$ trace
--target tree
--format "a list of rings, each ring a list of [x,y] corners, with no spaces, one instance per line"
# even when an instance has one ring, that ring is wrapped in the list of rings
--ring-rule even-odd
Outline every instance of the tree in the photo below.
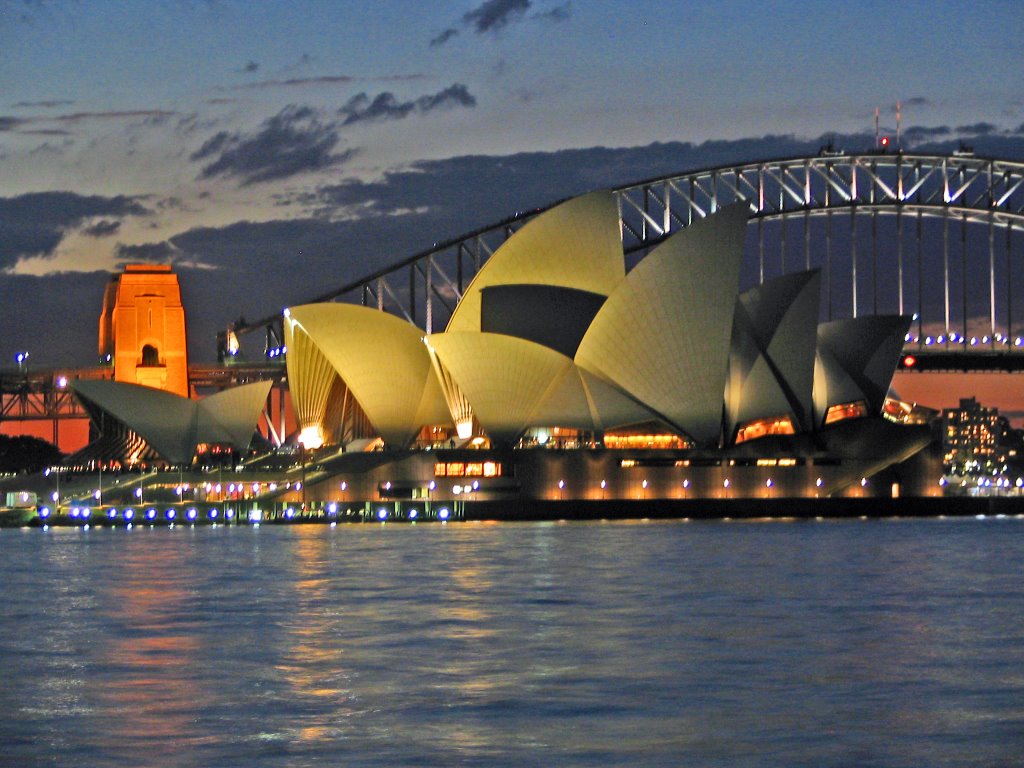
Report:
[[[42,439],[30,436],[14,436],[0,435],[0,472],[11,473],[36,472],[60,462],[64,455],[56,446]]]

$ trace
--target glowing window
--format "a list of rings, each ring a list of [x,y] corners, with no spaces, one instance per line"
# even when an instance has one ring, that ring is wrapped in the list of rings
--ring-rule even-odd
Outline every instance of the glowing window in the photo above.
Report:
[[[830,406],[826,414],[825,421],[826,425],[853,418],[859,418],[867,415],[867,408],[864,400]]]
[[[746,423],[737,430],[736,444],[772,435],[791,435],[795,433],[795,429],[791,417],[785,414],[785,416],[765,418]]]

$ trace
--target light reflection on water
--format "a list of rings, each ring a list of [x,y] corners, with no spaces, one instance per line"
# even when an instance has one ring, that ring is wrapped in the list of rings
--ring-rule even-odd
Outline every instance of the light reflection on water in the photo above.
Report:
[[[1012,765],[1024,754],[1024,522],[1018,521],[927,521],[743,524],[637,523],[375,526],[0,532],[0,576],[5,606],[0,632],[0,765],[186,766],[417,765]]]

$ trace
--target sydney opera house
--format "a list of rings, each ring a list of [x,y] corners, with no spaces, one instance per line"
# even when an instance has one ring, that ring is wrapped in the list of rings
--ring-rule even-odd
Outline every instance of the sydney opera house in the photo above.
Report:
[[[741,204],[723,208],[670,236],[627,271],[615,199],[601,190],[565,202],[531,219],[490,257],[460,297],[444,331],[425,334],[418,326],[375,308],[341,303],[300,305],[284,311],[287,380],[306,464],[301,499],[312,504],[439,501],[813,498],[854,496],[935,495],[938,471],[928,428],[906,423],[904,408],[887,395],[911,318],[875,316],[820,323],[821,278],[817,270],[788,275],[739,292],[748,207]],[[200,445],[227,444],[244,454],[270,384],[233,389],[202,401],[147,402],[161,393],[127,396],[112,382],[80,382],[76,392],[104,431],[174,463],[191,462]]]
[[[338,457],[323,465],[329,477],[309,491],[330,499],[342,485],[356,498],[449,496],[454,488],[478,498],[666,498],[929,494],[928,428],[898,423],[901,410],[886,397],[911,318],[876,316],[819,324],[820,276],[815,270],[787,276],[738,292],[748,209],[742,205],[729,206],[667,238],[627,273],[615,201],[610,193],[594,192],[561,204],[530,221],[493,254],[461,297],[444,332],[427,334],[398,317],[363,306],[330,303],[291,307],[285,317],[288,380],[304,445],[360,447],[379,437],[376,462]]]

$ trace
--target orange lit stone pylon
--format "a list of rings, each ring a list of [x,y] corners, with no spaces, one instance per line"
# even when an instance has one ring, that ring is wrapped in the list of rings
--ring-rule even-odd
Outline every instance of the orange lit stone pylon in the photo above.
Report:
[[[126,265],[122,274],[114,276],[106,287],[99,325],[99,352],[101,361],[113,363],[115,380],[143,385],[168,391],[184,397],[189,396],[185,317],[178,280],[169,265]]]

